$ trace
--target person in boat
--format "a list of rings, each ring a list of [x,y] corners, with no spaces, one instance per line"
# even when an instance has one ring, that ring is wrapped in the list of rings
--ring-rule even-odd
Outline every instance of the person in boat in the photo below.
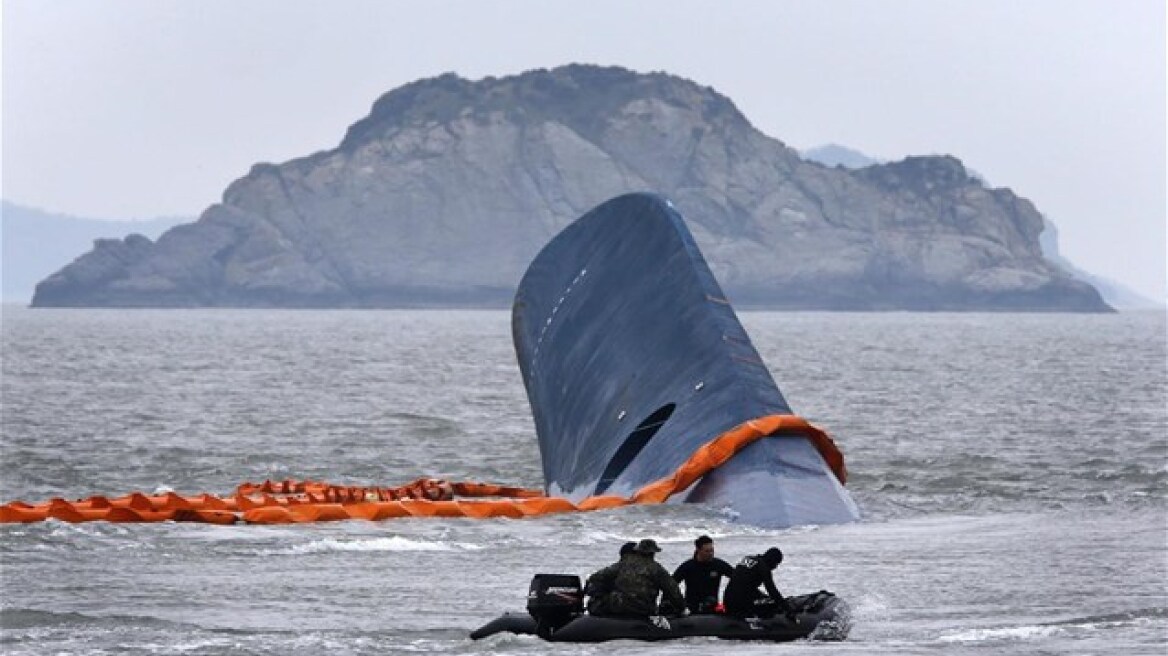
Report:
[[[588,580],[588,586],[602,594],[597,604],[589,603],[589,613],[598,616],[629,617],[647,617],[658,614],[657,600],[659,595],[664,595],[660,611],[669,615],[684,612],[685,602],[678,585],[665,568],[655,561],[655,555],[661,551],[653,539],[643,539],[635,545],[631,552],[623,556],[620,561],[591,575]]]
[[[725,561],[716,557],[713,540],[709,536],[703,535],[694,540],[695,547],[694,556],[677,567],[673,574],[674,580],[685,585],[684,593],[686,605],[691,614],[707,614],[714,613],[719,601],[719,593],[722,577],[731,577],[734,568]]]
[[[726,613],[740,618],[751,617],[771,618],[781,611],[790,621],[795,619],[795,610],[781,594],[774,583],[773,572],[783,560],[783,553],[776,547],[772,547],[762,554],[747,556],[735,567],[726,588],[724,600]],[[765,593],[760,590],[760,586],[765,588]]]
[[[638,543],[629,541],[623,544],[620,549],[618,562],[608,566],[594,573],[588,577],[584,588],[584,593],[588,598],[587,609],[590,615],[603,616],[611,613],[612,589],[616,568],[632,554]]]

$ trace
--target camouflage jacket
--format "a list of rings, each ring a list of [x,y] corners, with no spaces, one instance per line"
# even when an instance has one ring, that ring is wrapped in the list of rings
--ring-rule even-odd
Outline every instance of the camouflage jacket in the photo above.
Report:
[[[587,609],[590,614],[598,616],[611,614],[611,597],[617,569],[620,564],[619,562],[596,571],[588,577],[583,591],[588,598]],[[628,558],[630,556],[622,556],[622,561]]]
[[[659,593],[664,593],[663,607],[678,613],[685,608],[684,599],[678,585],[665,568],[650,557],[631,553],[617,562],[590,575],[586,589],[590,595],[589,612],[595,615],[657,615],[657,598]]]

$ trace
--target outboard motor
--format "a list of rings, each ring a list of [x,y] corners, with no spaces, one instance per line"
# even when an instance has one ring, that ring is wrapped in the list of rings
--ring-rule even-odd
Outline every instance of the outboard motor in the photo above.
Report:
[[[583,600],[584,594],[579,576],[559,574],[535,574],[530,585],[527,604],[528,613],[536,620],[537,634],[545,639],[572,620],[583,613],[584,607]]]

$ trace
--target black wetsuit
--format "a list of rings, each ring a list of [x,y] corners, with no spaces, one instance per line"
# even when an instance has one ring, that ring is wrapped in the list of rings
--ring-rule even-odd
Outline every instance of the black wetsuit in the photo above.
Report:
[[[726,589],[724,599],[726,613],[740,617],[770,617],[781,611],[789,615],[794,610],[777,589],[773,580],[772,569],[763,559],[761,555],[744,557],[734,569]],[[767,591],[765,595],[758,589],[763,585]]]
[[[682,563],[673,573],[674,580],[685,583],[685,598],[686,604],[691,613],[712,613],[718,602],[719,591],[722,577],[730,577],[734,569],[725,561],[716,557],[704,562],[692,558]]]

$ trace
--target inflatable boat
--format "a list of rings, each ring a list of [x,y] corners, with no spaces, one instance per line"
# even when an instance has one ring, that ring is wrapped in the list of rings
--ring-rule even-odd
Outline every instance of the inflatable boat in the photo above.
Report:
[[[558,575],[537,575],[529,595],[528,613],[507,612],[472,632],[469,637],[476,640],[504,632],[535,635],[552,642],[598,642],[623,639],[654,641],[696,637],[782,642],[803,639],[828,640],[845,640],[851,627],[849,608],[842,599],[827,591],[785,598],[797,611],[792,621],[781,615],[770,618],[740,618],[723,614],[697,614],[677,617],[653,616],[647,618],[599,617],[584,613],[578,577]],[[552,576],[560,579],[549,582]]]

